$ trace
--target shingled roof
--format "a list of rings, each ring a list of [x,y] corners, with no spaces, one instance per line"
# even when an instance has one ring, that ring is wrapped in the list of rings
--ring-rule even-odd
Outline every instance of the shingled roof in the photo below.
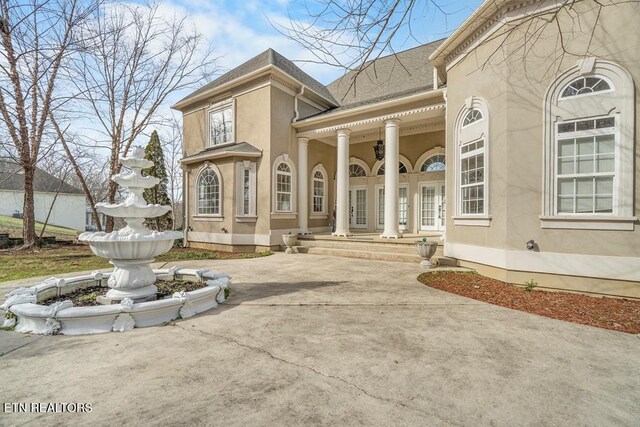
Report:
[[[178,105],[196,98],[201,95],[225,84],[256,71],[266,66],[273,65],[300,82],[317,94],[328,101],[338,106],[338,104],[326,87],[302,70],[292,62],[271,48],[265,51],[226,73],[220,77],[195,91],[175,104]]]
[[[367,67],[358,76],[356,70],[348,73],[329,84],[327,88],[339,103],[340,107],[331,111],[347,109],[367,104],[379,102],[427,90],[433,89],[433,67],[428,58],[445,39],[433,42],[377,59],[368,63]]]
[[[73,194],[83,194],[82,190],[75,187],[36,167],[34,178],[34,192],[48,192],[53,193],[59,190],[60,193]],[[16,162],[6,159],[0,159],[0,191],[4,190],[13,191],[24,191],[24,177],[22,169]]]

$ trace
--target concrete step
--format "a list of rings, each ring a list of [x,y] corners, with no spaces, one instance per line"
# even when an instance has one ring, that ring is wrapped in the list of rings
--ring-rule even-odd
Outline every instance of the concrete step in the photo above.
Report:
[[[457,259],[444,256],[437,256],[437,255],[433,257],[436,258],[437,262],[439,266],[448,267],[455,267],[459,266],[459,263]]]
[[[306,246],[296,246],[298,253],[305,253],[319,255],[326,255],[353,258],[389,261],[406,262],[416,263],[420,261],[420,258],[415,251],[412,253],[407,253],[389,250],[390,251],[370,250],[361,250],[338,248]],[[442,255],[442,250],[439,246],[435,256]]]
[[[355,241],[321,240],[307,240],[299,239],[297,244],[301,247],[316,248],[341,249],[349,250],[364,251],[387,252],[393,252],[416,255],[417,256],[415,245],[368,242]]]

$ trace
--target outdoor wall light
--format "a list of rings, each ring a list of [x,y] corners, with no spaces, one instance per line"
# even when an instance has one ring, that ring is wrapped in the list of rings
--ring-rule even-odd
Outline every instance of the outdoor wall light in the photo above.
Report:
[[[379,138],[373,148],[374,150],[376,159],[380,161],[384,159],[384,143],[381,137],[381,130],[379,130]]]
[[[537,245],[535,241],[533,239],[526,242],[526,248],[529,250],[534,250]]]
[[[223,228],[222,226],[221,231],[226,234],[227,232],[228,234],[228,230],[224,227]]]

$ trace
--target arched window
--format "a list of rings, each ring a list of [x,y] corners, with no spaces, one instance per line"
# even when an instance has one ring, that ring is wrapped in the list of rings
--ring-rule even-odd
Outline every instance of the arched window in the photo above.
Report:
[[[197,214],[202,215],[221,215],[221,202],[221,188],[219,176],[212,168],[208,167],[199,174],[197,185],[197,192],[198,196],[197,201]]]
[[[488,209],[488,181],[486,172],[488,168],[488,112],[485,101],[477,97],[471,97],[466,100],[465,105],[460,111],[457,117],[455,130],[456,134],[455,139],[457,144],[456,155],[456,212],[458,216],[466,216],[466,220],[457,222],[461,224],[489,226]],[[432,168],[438,167],[434,161]]]
[[[408,173],[408,170],[406,166],[403,162],[399,162],[399,173]],[[379,176],[384,175],[385,173],[384,163],[382,163],[378,169],[377,174]]]
[[[482,119],[484,117],[483,116],[480,110],[476,109],[471,109],[471,110],[467,112],[463,121],[463,127],[465,127]]]
[[[363,177],[367,176],[367,174],[365,170],[361,165],[357,164],[350,164],[349,167],[349,176],[352,177]]]
[[[276,212],[292,212],[292,171],[289,165],[284,162],[280,162],[276,168]]]
[[[427,159],[422,165],[420,171],[423,172],[432,172],[443,171],[446,169],[445,156],[443,155],[436,155]]]
[[[322,214],[327,212],[327,193],[326,172],[322,165],[317,165],[312,171],[312,189],[313,193],[312,204],[312,213],[317,214]]]
[[[587,57],[561,75],[550,87],[545,98],[545,174],[543,228],[633,229],[633,165],[634,137],[633,133],[634,109],[634,87],[630,75],[616,64]],[[618,217],[615,222],[611,222],[611,217]]]

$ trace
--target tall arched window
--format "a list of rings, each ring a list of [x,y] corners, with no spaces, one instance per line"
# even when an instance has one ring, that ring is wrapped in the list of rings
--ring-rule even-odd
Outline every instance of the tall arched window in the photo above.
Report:
[[[327,212],[327,190],[326,171],[322,165],[317,165],[312,171],[312,195],[313,193],[312,202],[312,214],[323,214]]]
[[[633,83],[628,73],[615,63],[589,58],[582,61],[559,77],[550,87],[545,98],[545,162],[544,213],[541,226],[552,228],[633,229],[633,205],[634,95]]]
[[[295,177],[296,175],[294,166],[287,154],[283,154],[276,159],[273,164],[273,212],[278,213],[295,213],[295,200],[296,188]]]
[[[444,171],[446,168],[445,155],[434,155],[426,160],[422,165],[420,171],[423,172],[431,172]]]
[[[488,212],[488,181],[487,177],[488,157],[487,153],[488,139],[488,111],[484,100],[477,97],[472,97],[466,100],[465,105],[459,112],[456,122],[456,186],[457,202],[456,211],[458,216],[467,217],[464,223],[466,225],[489,225]],[[432,168],[441,166],[434,162]]]
[[[221,215],[221,190],[220,179],[214,168],[208,167],[199,174],[197,182],[197,215]]]

